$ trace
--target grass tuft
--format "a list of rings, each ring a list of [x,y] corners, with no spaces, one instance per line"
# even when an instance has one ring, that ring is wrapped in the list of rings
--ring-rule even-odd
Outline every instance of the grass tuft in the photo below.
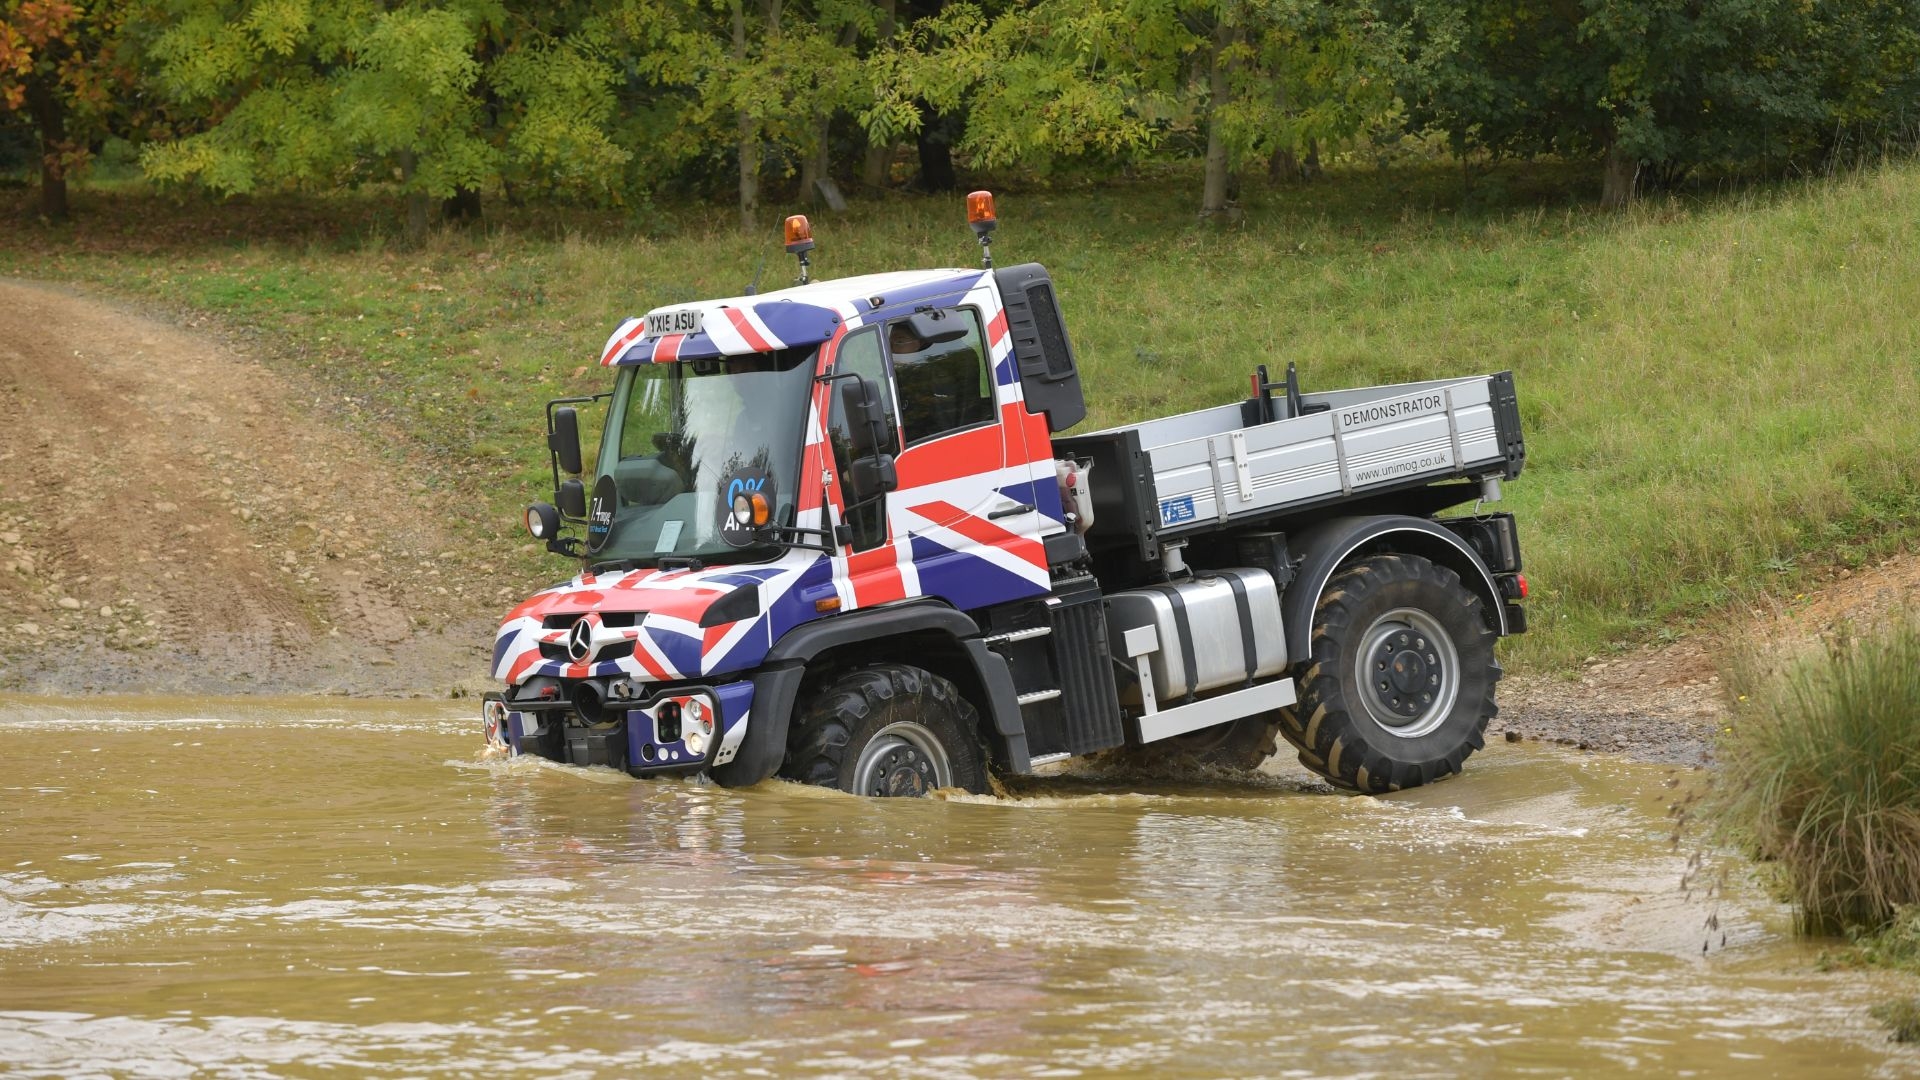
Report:
[[[1920,999],[1905,998],[1890,1001],[1873,1006],[1870,1010],[1871,1015],[1891,1029],[1891,1041],[1903,1043],[1920,1042]]]
[[[1910,618],[1867,636],[1840,635],[1824,653],[1803,657],[1775,673],[1735,672],[1736,715],[1720,746],[1721,768],[1709,806],[1724,833],[1760,859],[1775,862],[1782,885],[1808,931],[1825,932],[1852,926],[1878,933],[1876,947],[1890,959],[1902,949],[1920,957],[1920,920],[1899,920],[1902,908],[1920,903],[1920,623]]]

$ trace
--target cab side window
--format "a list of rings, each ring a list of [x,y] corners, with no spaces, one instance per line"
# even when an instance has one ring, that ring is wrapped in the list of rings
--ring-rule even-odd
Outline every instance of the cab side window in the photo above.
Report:
[[[899,450],[897,433],[899,425],[897,404],[884,366],[878,332],[871,327],[853,333],[841,341],[835,355],[834,366],[836,374],[857,374],[873,382],[879,391],[886,419],[887,437],[881,448],[883,452],[897,454]],[[845,432],[845,420],[841,402],[837,390],[831,402],[831,423],[837,432]]]
[[[856,374],[872,381],[879,391],[886,422],[886,435],[880,447],[881,453],[898,454],[898,411],[891,384],[886,375],[878,328],[866,328],[850,334],[839,343],[834,359],[835,375]],[[848,508],[843,522],[853,529],[853,548],[866,551],[886,539],[886,517],[883,498]],[[850,499],[851,442],[837,381],[831,399],[828,436],[841,490]]]
[[[899,393],[900,425],[909,446],[958,430],[992,422],[996,418],[992,375],[978,314],[969,307],[916,313],[887,323],[888,348]]]

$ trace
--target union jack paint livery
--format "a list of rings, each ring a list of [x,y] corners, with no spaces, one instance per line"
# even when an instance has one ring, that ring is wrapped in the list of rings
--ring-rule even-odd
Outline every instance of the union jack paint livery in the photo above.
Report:
[[[886,498],[885,541],[864,550],[791,551],[771,563],[707,568],[588,573],[534,595],[506,616],[494,645],[493,676],[514,689],[534,680],[626,679],[658,684],[723,678],[757,669],[777,640],[805,622],[916,598],[936,599],[964,611],[1048,593],[1051,584],[1043,541],[1066,530],[1046,419],[1026,411],[1004,312],[987,273],[950,270],[872,275],[826,282],[758,297],[740,297],[693,304],[704,316],[700,333],[645,338],[645,318],[628,318],[609,338],[600,359],[611,367],[698,360],[819,345],[814,374],[823,380],[834,371],[837,345],[850,333],[917,309],[971,308],[984,328],[995,421],[910,444],[903,432],[895,465],[900,485]],[[830,386],[821,382],[809,402],[801,475],[833,475],[827,441]],[[802,488],[795,527],[825,531],[844,516],[850,498],[833,482]],[[753,617],[703,626],[703,615],[721,598],[742,589],[757,594]],[[577,660],[564,648],[576,623],[596,626],[593,650]],[[726,733],[745,726],[751,698],[743,693],[724,719]],[[722,738],[714,762],[724,763],[732,746]],[[1002,517],[1000,511],[1024,506],[1032,511]]]
[[[944,784],[984,791],[986,767],[1021,773],[1046,760],[1118,746],[1198,739],[1210,750],[1266,746],[1313,671],[1296,666],[1324,636],[1321,601],[1336,573],[1387,552],[1372,581],[1413,574],[1362,635],[1348,666],[1381,672],[1329,717],[1288,733],[1309,766],[1362,791],[1418,784],[1456,770],[1491,713],[1492,637],[1524,628],[1517,537],[1509,514],[1435,520],[1437,510],[1493,493],[1523,460],[1508,375],[1309,395],[1258,370],[1249,401],[1065,439],[1086,408],[1051,277],[1031,265],[873,274],[657,309],[622,320],[598,353],[613,375],[599,452],[578,481],[558,482],[578,425],[568,401],[548,407],[558,504],[529,511],[534,535],[585,567],[576,577],[527,598],[500,625],[491,670],[505,688],[485,703],[488,737],[518,752],[645,773],[708,773],[724,784],[751,784],[776,773],[870,794],[919,794]],[[564,515],[586,538],[547,534]],[[1414,513],[1386,512],[1401,491]]]

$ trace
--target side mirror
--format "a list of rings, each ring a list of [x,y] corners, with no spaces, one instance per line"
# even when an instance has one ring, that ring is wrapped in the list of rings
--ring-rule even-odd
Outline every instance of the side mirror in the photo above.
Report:
[[[560,467],[563,472],[576,475],[583,471],[583,465],[577,411],[570,407],[561,407],[553,411],[548,443],[549,450],[558,456]]]
[[[853,458],[866,458],[876,453],[887,440],[877,384],[865,377],[853,377],[840,383],[842,411],[846,421]]]
[[[898,484],[894,458],[888,454],[881,453],[860,457],[851,462],[848,475],[848,484],[855,502],[864,502],[886,492],[895,490]]]
[[[561,482],[556,492],[556,498],[559,510],[565,517],[578,520],[585,517],[587,511],[585,489],[582,481],[577,478],[570,478]]]
[[[928,344],[943,344],[958,340],[966,336],[969,328],[966,320],[954,313],[943,311],[915,312],[906,319],[908,327],[915,337]]]

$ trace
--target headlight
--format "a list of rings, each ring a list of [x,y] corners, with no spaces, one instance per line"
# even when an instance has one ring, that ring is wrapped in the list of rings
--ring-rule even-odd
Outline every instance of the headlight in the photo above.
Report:
[[[483,704],[482,714],[486,742],[496,746],[503,746],[507,744],[506,722],[508,714],[508,710],[503,701],[496,699],[488,699]]]

